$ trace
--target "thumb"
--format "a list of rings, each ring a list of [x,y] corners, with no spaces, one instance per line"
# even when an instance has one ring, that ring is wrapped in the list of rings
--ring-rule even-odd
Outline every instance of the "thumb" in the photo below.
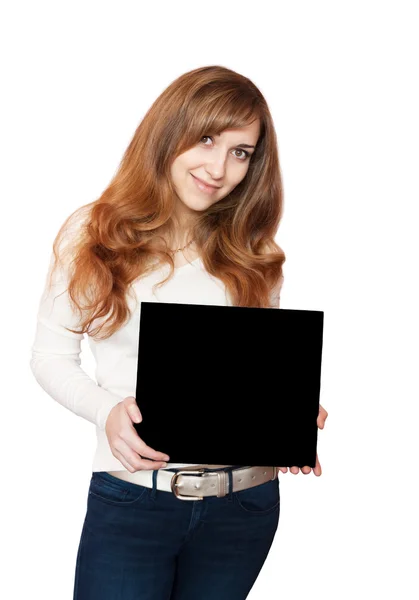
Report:
[[[139,408],[136,402],[136,398],[132,396],[125,398],[124,403],[127,411],[132,421],[138,423],[142,421],[142,416]]]

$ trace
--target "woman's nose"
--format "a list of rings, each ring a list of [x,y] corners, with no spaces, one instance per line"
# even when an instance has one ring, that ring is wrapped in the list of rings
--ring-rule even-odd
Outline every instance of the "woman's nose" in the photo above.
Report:
[[[226,170],[226,156],[220,154],[217,156],[214,155],[207,163],[206,166],[206,170],[212,178],[213,180],[217,180],[225,176]]]

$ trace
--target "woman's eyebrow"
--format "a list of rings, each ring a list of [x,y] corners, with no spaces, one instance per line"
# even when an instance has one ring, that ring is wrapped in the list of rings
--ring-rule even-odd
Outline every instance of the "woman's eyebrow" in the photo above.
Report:
[[[250,148],[255,148],[255,146],[254,145],[250,145],[245,143],[240,143],[242,144],[236,144],[235,147]],[[216,137],[221,137],[221,135],[219,134],[215,134]]]

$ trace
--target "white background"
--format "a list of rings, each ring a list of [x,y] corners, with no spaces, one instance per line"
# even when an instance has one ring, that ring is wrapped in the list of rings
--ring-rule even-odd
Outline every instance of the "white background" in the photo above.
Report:
[[[95,441],[94,426],[59,406],[38,386],[28,366],[38,304],[55,235],[65,218],[79,206],[98,198],[108,184],[140,120],[155,98],[179,75],[198,66],[221,64],[252,78],[267,99],[276,125],[285,193],[285,209],[277,240],[287,255],[281,307],[321,310],[325,313],[321,403],[330,413],[324,430],[317,437],[322,476],[280,474],[281,510],[279,527],[268,557],[248,599],[418,599],[418,583],[413,574],[418,564],[418,283],[418,45],[417,2],[352,1],[248,2],[119,2],[13,2],[1,8],[1,183],[2,329],[1,478],[3,563],[0,596],[9,599],[71,600],[76,554],[83,521]],[[84,339],[81,364],[90,375],[95,367]]]

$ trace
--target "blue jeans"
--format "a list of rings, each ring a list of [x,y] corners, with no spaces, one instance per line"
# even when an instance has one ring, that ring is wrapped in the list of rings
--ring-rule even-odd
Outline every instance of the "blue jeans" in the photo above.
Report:
[[[156,489],[157,469],[153,474],[153,488],[120,480],[105,472],[93,472],[88,493],[87,508],[77,555],[73,600],[242,600],[246,598],[259,574],[271,547],[279,523],[280,499],[278,478],[248,489],[235,492],[231,491],[231,466],[206,471],[224,470],[229,474],[230,492],[224,497],[209,496],[197,501],[180,500],[172,493]],[[272,597],[277,597],[277,590],[273,590]]]

